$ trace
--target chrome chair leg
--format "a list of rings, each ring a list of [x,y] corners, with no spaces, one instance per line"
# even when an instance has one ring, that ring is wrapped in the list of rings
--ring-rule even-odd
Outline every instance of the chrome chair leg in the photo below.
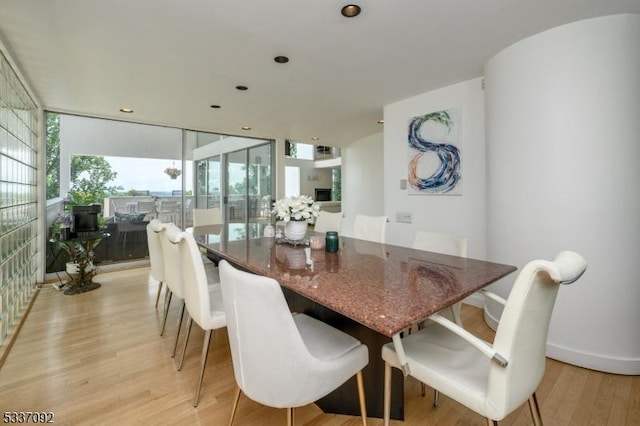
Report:
[[[440,394],[438,390],[434,389],[433,407],[437,408],[440,407]]]
[[[185,336],[181,357],[178,367],[178,371],[181,371],[183,364],[187,345],[191,329],[192,323],[192,319],[189,315],[188,318],[186,326]]]
[[[169,292],[168,296],[165,301],[165,306],[162,324],[161,333],[160,331],[160,336],[163,336],[165,331],[166,323],[170,304],[172,297],[172,292]]]
[[[542,426],[542,421],[539,406],[535,392],[534,392],[528,401],[530,410],[534,423],[535,426]]]
[[[163,286],[163,282],[161,280],[158,285],[158,289],[156,299],[155,306],[157,309],[159,301]]]
[[[490,426],[498,426],[498,421],[490,419],[490,418],[485,419],[487,420],[487,425]]]
[[[363,380],[362,372],[360,369],[356,375],[358,391],[359,401],[361,413],[362,421],[362,425],[365,426],[367,425],[367,420],[366,401]]]
[[[193,407],[197,407],[199,402],[199,397],[204,375],[210,342],[212,330],[207,330],[205,333],[202,349],[200,367],[200,371],[198,380],[196,390]]]
[[[293,426],[294,422],[294,418],[293,409],[294,408],[291,407],[287,408],[287,426]]]
[[[173,351],[171,355],[172,358],[174,358],[177,350],[178,343],[180,332],[185,311],[185,304],[183,300],[183,302],[181,312],[178,323],[176,335],[174,345]]]
[[[229,422],[229,426],[232,426],[235,415],[237,408],[241,392],[241,391],[240,387],[236,384],[236,391],[233,404],[230,418]]]
[[[390,418],[390,410],[391,388],[391,365],[385,361],[384,380],[384,426],[389,426]]]

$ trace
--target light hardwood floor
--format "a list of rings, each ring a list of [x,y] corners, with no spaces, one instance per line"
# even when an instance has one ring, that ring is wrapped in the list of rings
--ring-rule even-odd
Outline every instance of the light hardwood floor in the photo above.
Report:
[[[123,425],[156,424],[174,425],[191,424],[227,425],[235,386],[226,329],[214,331],[199,407],[193,408],[192,403],[203,334],[194,324],[183,371],[177,371],[170,354],[176,329],[178,303],[174,303],[165,336],[159,337],[161,310],[154,307],[157,283],[150,279],[148,267],[129,270],[100,274],[95,279],[104,285],[100,289],[80,295],[66,296],[47,285],[41,290],[19,336],[0,371],[0,411],[42,411],[55,413],[55,423],[67,425],[106,424]],[[546,373],[537,393],[545,425],[640,425],[640,377],[605,374],[548,360]],[[443,395],[439,409],[432,408],[430,388],[426,397],[420,397],[420,384],[409,378],[405,384],[406,422],[391,422],[396,425],[486,425],[483,418]],[[267,408],[242,397],[239,405],[235,425],[286,425],[285,410]],[[312,404],[295,410],[296,425],[360,425],[359,417],[324,414]],[[492,331],[483,323],[481,310],[465,305],[462,312],[464,324],[472,332],[486,339],[492,339]],[[525,425],[532,423],[526,403],[500,423],[506,425]],[[370,418],[369,425],[381,425],[383,420]]]

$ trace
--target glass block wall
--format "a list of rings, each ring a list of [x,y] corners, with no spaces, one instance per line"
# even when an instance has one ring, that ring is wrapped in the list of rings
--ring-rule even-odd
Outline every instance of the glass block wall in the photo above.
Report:
[[[37,242],[38,234],[37,181],[38,109],[3,54],[0,51],[0,346],[4,343],[9,333],[18,322],[35,290],[37,274]]]

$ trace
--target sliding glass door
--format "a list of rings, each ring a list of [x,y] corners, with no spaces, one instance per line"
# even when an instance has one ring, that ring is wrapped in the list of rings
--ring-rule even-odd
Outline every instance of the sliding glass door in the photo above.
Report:
[[[221,156],[218,155],[213,157],[202,160],[196,161],[196,171],[197,175],[196,184],[196,196],[195,207],[199,209],[216,208],[221,208],[221,160]]]
[[[270,222],[270,212],[273,194],[272,152],[273,148],[272,142],[238,151],[228,153],[226,157],[225,216],[229,225],[231,239],[246,236],[253,237],[261,235],[264,226]]]

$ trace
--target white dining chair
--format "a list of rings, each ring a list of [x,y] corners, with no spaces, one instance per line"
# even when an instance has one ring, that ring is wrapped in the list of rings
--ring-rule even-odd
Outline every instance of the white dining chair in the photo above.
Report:
[[[193,227],[199,226],[214,225],[223,224],[222,213],[221,208],[211,208],[201,209],[197,208],[193,210]]]
[[[184,295],[184,301],[188,315],[185,337],[178,369],[182,369],[184,362],[187,345],[193,321],[205,331],[201,354],[200,366],[193,403],[194,407],[198,406],[200,393],[202,385],[211,338],[212,331],[226,326],[226,317],[223,309],[221,289],[219,285],[213,286],[208,284],[207,275],[198,246],[192,234],[181,231],[177,228],[171,228],[166,231],[169,241],[178,247],[179,254],[178,258],[181,266]]]
[[[463,257],[467,257],[467,240],[465,237],[451,234],[427,231],[420,230],[415,234],[412,248],[450,255]],[[461,302],[457,302],[445,310],[438,313],[453,321],[461,327],[463,327],[461,316]],[[434,405],[438,406],[439,394],[438,390],[434,390]],[[425,384],[421,382],[421,393],[423,397],[426,393]]]
[[[173,243],[170,238],[172,235],[176,235],[181,232],[180,228],[171,223],[167,223],[164,228],[160,233],[160,238],[164,262],[165,281],[169,292],[165,302],[161,331],[160,336],[164,335],[170,306],[171,302],[174,297],[178,299],[182,302],[175,340],[171,356],[174,357],[176,352],[185,311],[185,294],[183,276],[183,272],[184,266],[181,260],[178,245]],[[205,274],[207,285],[213,290],[219,290],[219,275],[218,268],[213,264],[208,264],[205,270]],[[185,336],[185,345],[189,337]]]
[[[381,354],[385,362],[384,425],[389,426],[390,405],[391,367],[401,369],[405,376],[410,375],[485,417],[488,423],[495,425],[527,400],[535,425],[542,424],[535,392],[541,381],[545,371],[545,359],[549,324],[558,289],[561,284],[571,284],[580,278],[587,266],[584,258],[575,252],[565,251],[559,253],[553,261],[535,260],[528,263],[519,274],[507,300],[487,291],[487,296],[505,305],[492,345],[476,337],[458,325],[438,314],[430,317],[436,324],[402,338],[398,335],[393,337],[393,342],[383,346]]]
[[[386,225],[388,221],[388,216],[370,216],[361,214],[357,214],[354,221],[352,238],[367,240],[381,243],[385,243],[386,239]]]
[[[466,237],[450,234],[427,231],[418,231],[415,236],[412,247],[416,249],[440,253],[448,255],[463,257],[467,257],[467,241]],[[460,315],[462,303],[458,302],[448,309],[443,314],[462,327],[462,323]]]
[[[315,222],[313,230],[316,232],[326,233],[328,231],[335,231],[341,234],[342,212],[336,212],[334,213],[321,210]]]
[[[167,226],[157,219],[152,219],[146,227],[148,248],[149,252],[149,258],[152,278],[158,281],[158,287],[155,305],[157,308],[165,279],[164,262],[162,251],[161,238],[160,232]]]
[[[238,386],[233,405],[229,425],[233,423],[241,391],[250,399],[265,405],[277,408],[287,408],[287,425],[293,426],[293,408],[306,405],[327,395],[355,375],[359,396],[362,424],[366,426],[366,405],[361,371],[368,363],[368,349],[356,339],[324,323],[304,314],[291,314],[279,284],[273,279],[240,271],[224,260],[219,263],[224,308],[226,315],[235,379]]]

